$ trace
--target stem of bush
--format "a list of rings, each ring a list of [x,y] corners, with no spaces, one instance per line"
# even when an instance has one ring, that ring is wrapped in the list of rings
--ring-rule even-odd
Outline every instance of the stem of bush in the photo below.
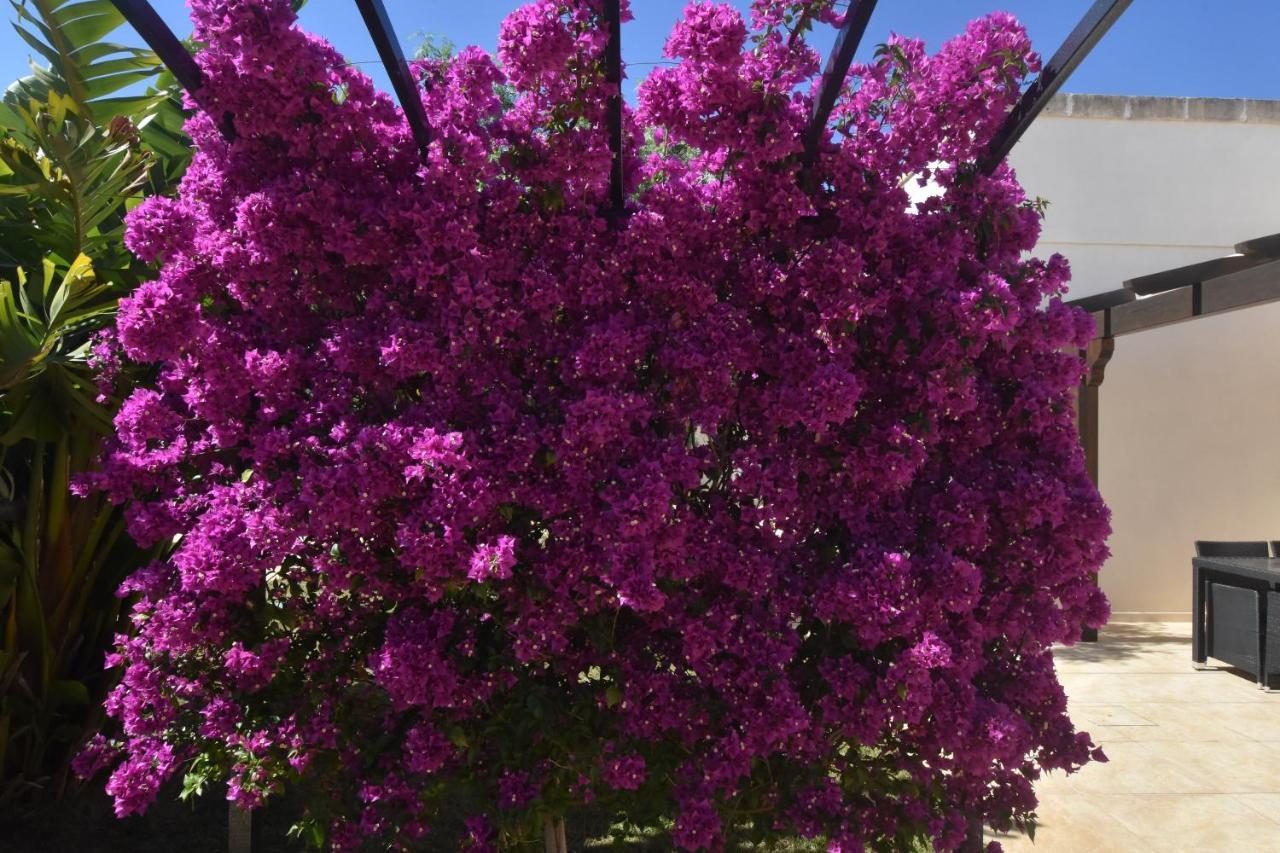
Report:
[[[544,822],[544,839],[545,853],[568,853],[564,818],[547,818]]]
[[[257,832],[253,813],[234,804],[229,804],[228,841],[228,853],[257,853],[261,845],[255,844]]]

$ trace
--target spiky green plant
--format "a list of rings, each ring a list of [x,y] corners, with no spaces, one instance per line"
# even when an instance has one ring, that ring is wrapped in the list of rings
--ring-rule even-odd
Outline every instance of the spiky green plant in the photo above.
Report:
[[[124,249],[124,214],[148,192],[166,192],[181,175],[190,159],[177,89],[151,52],[102,41],[124,21],[108,1],[12,0],[18,31],[44,63],[8,88],[0,105],[0,802],[18,797],[55,796],[64,791],[69,760],[77,744],[97,723],[95,695],[102,691],[102,654],[118,626],[119,607],[114,592],[125,575],[147,558],[125,535],[122,514],[101,496],[75,497],[69,488],[76,475],[91,470],[103,437],[110,429],[115,400],[100,395],[89,361],[94,336],[111,322],[118,300],[152,272]]]
[[[184,114],[179,86],[153,51],[104,40],[124,24],[124,18],[109,0],[8,0],[14,9],[14,28],[33,51],[32,73],[11,83],[0,102],[0,125],[21,134],[23,123],[15,111],[33,102],[46,103],[52,91],[74,100],[83,116],[103,128],[118,118],[128,118],[140,131],[144,147],[154,152],[150,191],[164,192],[183,174],[191,156],[190,142],[183,130]]]

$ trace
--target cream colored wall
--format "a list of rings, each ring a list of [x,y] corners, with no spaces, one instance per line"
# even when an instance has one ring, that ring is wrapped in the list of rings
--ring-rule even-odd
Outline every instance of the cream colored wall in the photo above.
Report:
[[[1195,539],[1280,539],[1280,304],[1273,304],[1120,338],[1101,390],[1100,450],[1101,488],[1113,512],[1112,556],[1100,577],[1116,611],[1190,611],[1190,559]]]
[[[1191,547],[1194,539],[1280,538],[1280,305],[1270,305],[1119,338],[1100,393],[1100,486],[1113,514],[1112,555],[1100,577],[1118,619],[1151,618],[1155,613],[1189,616]],[[1012,162],[1029,194],[1050,200],[1040,251],[1059,251],[1073,261],[1073,298],[1120,287],[1124,279],[1230,253],[1235,242],[1280,231],[1280,124],[1087,118],[1043,116],[1015,149]]]

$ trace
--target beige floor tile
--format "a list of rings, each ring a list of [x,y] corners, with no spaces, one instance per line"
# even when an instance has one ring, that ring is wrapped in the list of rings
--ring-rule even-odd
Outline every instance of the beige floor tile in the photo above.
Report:
[[[1219,793],[1280,793],[1280,745],[1238,740],[1209,743],[1175,742],[1156,744],[1161,759],[1177,769],[1182,775],[1195,779],[1197,783]]]
[[[1235,797],[1252,809],[1260,816],[1273,822],[1280,826],[1280,794],[1270,793],[1262,794],[1240,794]]]
[[[1192,838],[1180,837],[1172,833],[1162,836],[1142,839],[1148,850],[1157,853],[1280,853],[1280,826],[1255,823],[1250,825],[1236,824],[1206,829]]]
[[[1093,730],[1099,727],[1127,727],[1140,726],[1151,727],[1157,724],[1126,705],[1107,705],[1081,705],[1071,709],[1072,717],[1078,727]]]
[[[1201,767],[1185,762],[1179,763],[1169,759],[1167,743],[1120,741],[1104,745],[1107,763],[1092,763],[1070,776],[1051,775],[1044,781],[1055,780],[1058,790],[1074,794],[1198,794],[1225,793],[1217,779],[1207,776]],[[1042,783],[1041,790],[1047,793],[1056,787]]]
[[[1061,674],[1060,681],[1069,696],[1087,697],[1086,701],[1091,704],[1172,703],[1266,703],[1277,695],[1258,690],[1253,683],[1227,672],[1150,673],[1146,672],[1108,673],[1076,672]]]
[[[1077,673],[1118,674],[1146,673],[1151,674],[1187,674],[1197,672],[1191,661],[1188,643],[1186,648],[1178,650],[1156,650],[1138,657],[1112,660],[1108,661],[1085,658],[1065,658],[1060,655],[1054,660],[1058,670],[1064,675]]]
[[[1270,730],[1266,726],[1254,725],[1275,714],[1280,722],[1280,702],[1274,708],[1267,704],[1231,703],[1151,703],[1136,702],[1123,706],[1135,716],[1151,721],[1152,725],[1142,727],[1134,726],[1127,728],[1128,740],[1200,742],[1236,741],[1243,739],[1239,727],[1255,726],[1261,732]],[[1073,702],[1071,709],[1073,719],[1088,720],[1089,705],[1076,706]],[[1093,731],[1085,722],[1078,722],[1078,726],[1088,731]],[[1248,740],[1264,740],[1263,736]]]
[[[1214,721],[1220,722],[1222,726],[1251,740],[1266,742],[1280,742],[1280,701],[1271,701],[1264,704],[1243,706],[1237,706],[1231,709],[1231,713],[1224,713]],[[1279,700],[1280,695],[1268,694]]]
[[[1171,849],[1170,844],[1182,845],[1180,849],[1261,851],[1266,850],[1280,850],[1280,828],[1269,821],[1261,820],[1255,811],[1235,797],[1224,795],[1197,796],[1193,797],[1172,795],[1122,795],[1095,798],[1098,808],[1154,848],[1160,850]]]
[[[1007,853],[1146,853],[1149,849],[1145,841],[1100,809],[1094,797],[1065,794],[1042,802],[1034,841],[1023,835],[987,833],[986,839],[999,841]]]
[[[1059,771],[1052,771],[1044,775],[1035,785],[1035,790],[1042,806],[1047,802],[1052,802],[1053,798],[1060,795],[1072,795],[1077,793],[1076,778],[1079,774],[1067,775]]]
[[[1110,762],[1090,765],[1075,775],[1050,774],[1037,785],[1040,821],[1034,845],[1024,836],[991,836],[1012,853],[1148,853],[1153,850],[1186,853],[1280,853],[1280,696],[1257,690],[1251,679],[1223,669],[1198,672],[1190,668],[1190,625],[1108,626],[1098,644],[1058,650],[1057,664],[1074,722],[1103,746]]]
[[[1084,724],[1077,721],[1077,728],[1088,733],[1093,739],[1094,743],[1105,747],[1106,744],[1120,742],[1128,742],[1147,739],[1142,737],[1134,730],[1139,727],[1127,726],[1109,726]]]

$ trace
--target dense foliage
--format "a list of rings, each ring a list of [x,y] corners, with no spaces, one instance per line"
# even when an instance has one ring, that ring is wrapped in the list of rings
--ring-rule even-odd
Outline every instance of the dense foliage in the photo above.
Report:
[[[124,577],[147,559],[124,534],[123,513],[101,494],[72,497],[69,481],[93,467],[119,401],[99,395],[90,363],[94,334],[111,325],[116,302],[151,271],[124,247],[124,215],[146,189],[159,193],[172,185],[191,157],[179,104],[154,54],[103,40],[124,21],[108,0],[14,0],[14,26],[36,55],[31,74],[12,83],[0,100],[0,800],[45,798],[63,793],[69,757],[102,717],[94,699],[106,693],[101,660],[119,626],[120,603],[114,593]]]
[[[109,660],[123,675],[107,706],[125,734],[85,753],[84,771],[107,765],[120,814],[144,810],[166,778],[186,772],[189,790],[226,777],[233,800],[250,808],[284,787],[299,786],[312,806],[304,830],[339,847],[426,845],[444,817],[462,815],[474,850],[534,841],[544,820],[588,803],[642,824],[673,817],[672,845],[718,850],[728,837],[824,836],[832,850],[899,849],[923,838],[954,849],[973,815],[1004,827],[1034,810],[1033,782],[1045,768],[1078,768],[1094,749],[1069,721],[1048,648],[1107,615],[1093,576],[1106,553],[1107,513],[1085,472],[1071,410],[1089,318],[1061,304],[1066,262],[1029,259],[1040,217],[1005,166],[988,178],[973,165],[1037,61],[1019,24],[1004,14],[981,19],[931,57],[919,42],[896,38],[852,74],[813,168],[802,169],[801,142],[818,61],[803,32],[840,19],[831,0],[756,0],[749,23],[728,5],[692,2],[666,44],[674,63],[649,75],[627,120],[629,216],[603,215],[609,170],[598,2],[536,0],[503,22],[497,63],[475,47],[417,64],[435,140],[424,163],[398,110],[326,43],[299,30],[286,0],[191,0],[210,110],[188,123],[199,151],[176,199],[153,198],[131,215],[130,247],[164,269],[121,308],[117,341],[126,358],[157,366],[156,382],[129,396],[98,486],[129,505],[130,530],[143,542],[177,541],[175,552],[130,579],[135,629]]]

